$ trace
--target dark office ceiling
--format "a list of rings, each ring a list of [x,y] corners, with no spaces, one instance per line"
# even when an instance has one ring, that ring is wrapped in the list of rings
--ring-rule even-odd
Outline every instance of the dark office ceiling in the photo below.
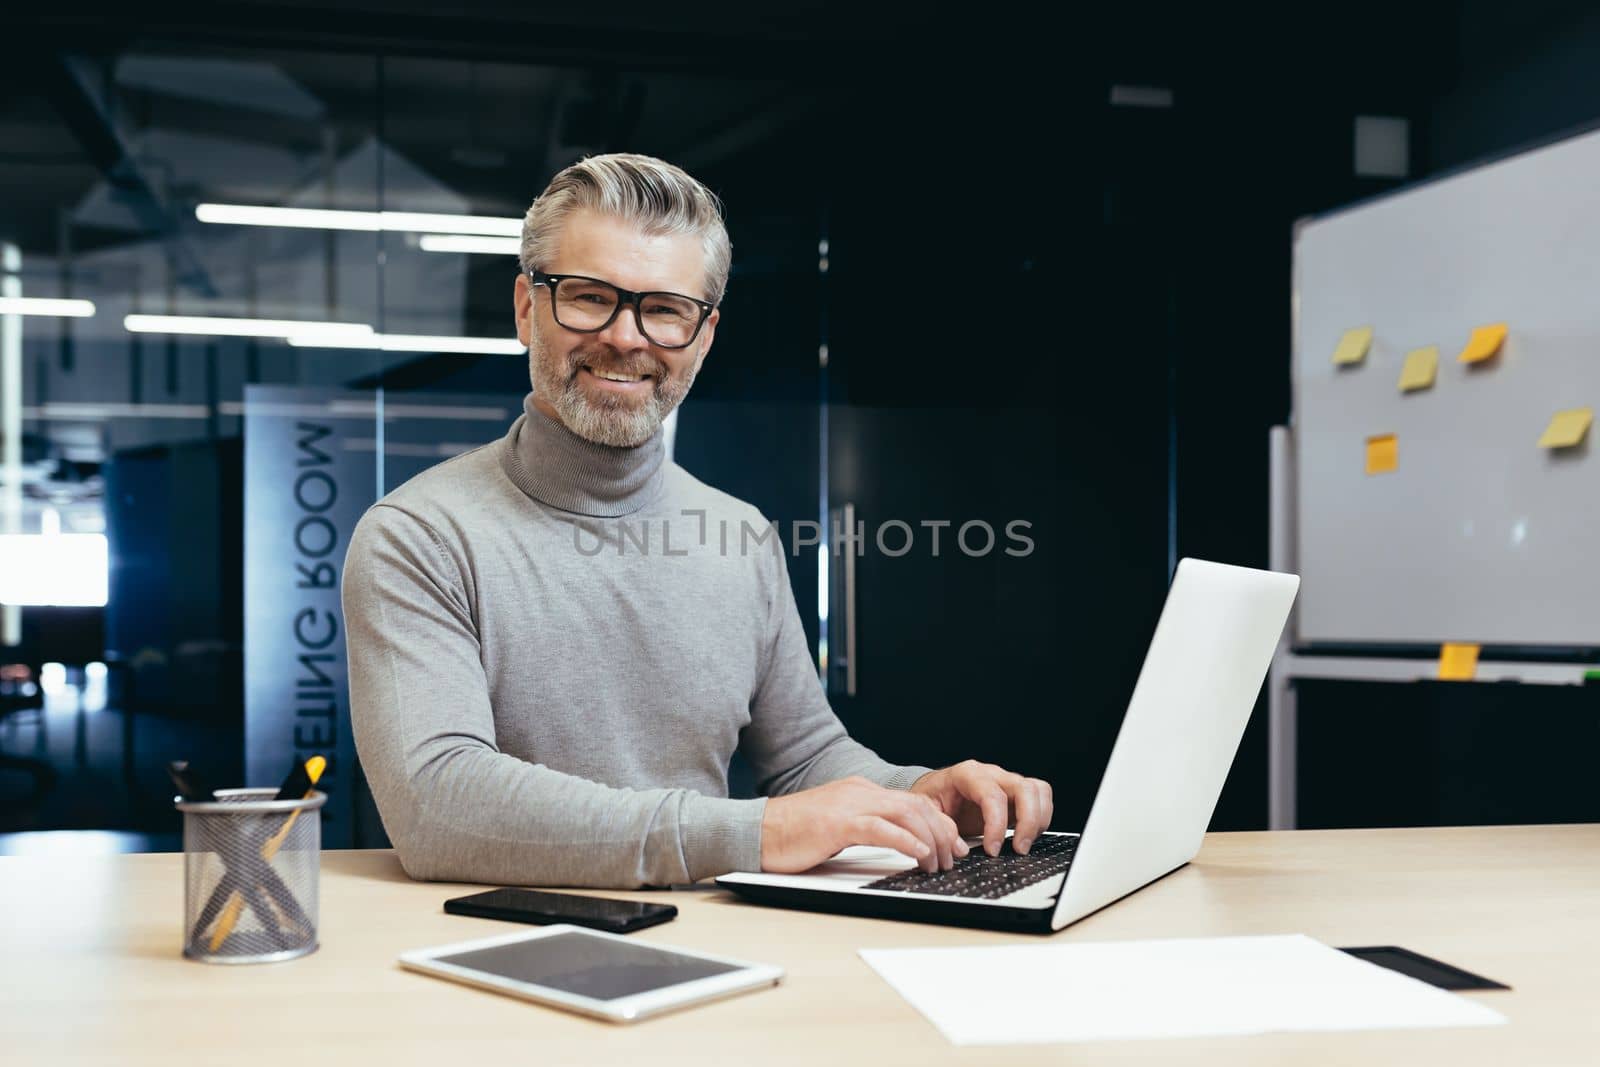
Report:
[[[886,40],[898,18],[895,8],[856,10],[811,0],[793,0],[781,6],[709,0],[688,4],[641,3],[636,0],[609,0],[605,3],[515,3],[460,0],[444,5],[426,0],[338,0],[330,3],[290,0],[269,3],[217,0],[211,3],[152,3],[84,11],[59,6],[22,15],[16,25],[37,38],[113,44],[147,36],[297,48],[330,49],[618,67],[759,73],[800,69],[816,60],[817,48],[829,40]]]
[[[56,249],[60,208],[77,202],[100,181],[113,182],[124,194],[181,199],[186,190],[163,184],[184,177],[166,173],[146,139],[263,145],[304,155],[339,154],[366,140],[378,140],[466,200],[472,213],[520,215],[530,194],[555,170],[589,152],[626,148],[664,155],[700,171],[710,170],[784,129],[814,117],[818,96],[793,92],[791,83],[772,77],[582,68],[576,66],[213,45],[158,37],[139,37],[119,52],[37,51],[13,66],[0,97],[0,195],[8,206],[0,225],[29,252]],[[194,189],[199,198],[272,204],[285,194],[278,176],[265,176],[261,189],[239,168],[223,188]],[[73,234],[79,250],[113,238],[90,227]],[[206,95],[207,83],[237,91]]]
[[[115,170],[142,129],[242,138],[314,152],[377,136],[484,213],[520,213],[531,187],[583,152],[625,147],[658,153],[711,176],[753,145],[775,140],[805,145],[794,126],[820,122],[819,101],[848,102],[852,87],[866,79],[947,82],[983,94],[1021,68],[1044,68],[1061,89],[1052,100],[1020,97],[1002,105],[1037,112],[1042,136],[1066,121],[1063,105],[1100,102],[1109,83],[1165,85],[1189,95],[1219,84],[1255,84],[1265,113],[1318,97],[1388,108],[1460,78],[1463,54],[1513,63],[1520,49],[1559,29],[1582,5],[1565,0],[1528,0],[1509,9],[1476,0],[1430,0],[1400,7],[1359,0],[1325,16],[1296,11],[1223,12],[1186,5],[1015,9],[993,19],[920,7],[795,0],[779,5],[714,1],[676,5],[620,0],[599,4],[338,0],[218,1],[106,6],[87,12],[58,4],[8,16],[8,48],[0,69],[0,195],[9,208],[1,224],[30,251],[57,248],[60,209],[103,180],[159,182]],[[118,67],[130,56],[270,66],[321,110],[315,115],[252,100],[249,85],[216,99],[165,80],[129,79]],[[64,55],[80,56],[90,80],[116,86],[112,123],[60,67]],[[243,202],[270,202],[282,189],[253,190],[240,181],[228,195]],[[90,226],[73,234],[80,249],[117,237]],[[797,191],[816,173],[803,152],[793,171]],[[959,161],[966,134],[952,127],[949,154]],[[197,71],[190,85],[216,76]]]
[[[1180,104],[1224,87],[1228,102],[1260,110],[1262,138],[1314,107],[1394,113],[1461,78],[1465,63],[1514,64],[1520,52],[1560,29],[1580,6],[1563,0],[1529,0],[1509,10],[1482,0],[1430,0],[1398,8],[1361,0],[1332,13],[1223,14],[1191,5],[1011,10],[1002,18],[961,17],[906,5],[697,3],[513,4],[480,1],[219,2],[129,5],[86,13],[57,5],[10,17],[0,88],[0,235],[46,256],[63,248],[64,214],[98,187],[139,206],[142,234],[76,219],[69,229],[77,253],[161,231],[196,198],[275,204],[286,195],[282,178],[235,165],[204,186],[172,171],[173,144],[284,148],[305,159],[329,158],[377,140],[481,214],[517,215],[551,172],[586,153],[624,148],[671,157],[717,186],[759,157],[759,185],[762,204],[738,205],[741,226],[759,225],[764,210],[806,209],[852,147],[838,120],[879,89],[915,109],[926,88],[982,99],[984,110],[1037,115],[1040,151],[1067,136],[1083,170],[1096,167],[1094,140],[1080,136],[1072,107],[1103,116],[1110,83],[1172,86]],[[952,118],[936,167],[970,172],[981,136]],[[1006,93],[1018,70],[1049,93]],[[758,242],[741,242],[740,268],[757,263]],[[933,129],[929,114],[902,117]]]

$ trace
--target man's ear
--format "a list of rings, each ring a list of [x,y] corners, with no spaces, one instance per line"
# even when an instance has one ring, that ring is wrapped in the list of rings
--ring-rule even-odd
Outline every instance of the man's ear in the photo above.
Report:
[[[712,311],[702,328],[695,370],[698,372],[714,341],[715,329],[720,317],[720,308]]]
[[[531,345],[531,336],[533,325],[533,289],[526,274],[519,273],[514,288],[514,314],[518,339],[523,346]]]

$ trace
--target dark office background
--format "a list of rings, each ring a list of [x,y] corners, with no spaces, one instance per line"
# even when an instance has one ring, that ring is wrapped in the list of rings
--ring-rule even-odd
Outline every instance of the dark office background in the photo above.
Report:
[[[1262,567],[1267,557],[1267,430],[1289,417],[1289,236],[1295,221],[1600,119],[1600,14],[1580,4],[1460,1],[1259,15],[1142,7],[1135,15],[1058,8],[864,13],[841,5],[597,5],[224,3],[89,15],[58,11],[13,16],[0,75],[0,236],[69,275],[71,258],[155,238],[178,290],[186,276],[161,205],[210,195],[180,176],[226,172],[229,189],[249,188],[248,160],[196,159],[206,136],[304,150],[308,126],[237,100],[205,100],[126,77],[128,57],[263,71],[313,100],[334,150],[372,139],[476,214],[519,215],[556,169],[588,152],[638,150],[679,162],[725,197],[736,264],[716,348],[683,412],[676,452],[686,468],[787,522],[853,503],[864,518],[1030,520],[1038,550],[1029,558],[862,560],[857,695],[849,697],[835,646],[828,692],[851,731],[892,759],[933,764],[978,755],[1056,782],[1060,827],[1082,823],[1176,559],[1188,555]],[[312,352],[288,361],[274,346],[88,341],[25,345],[24,404],[41,409],[59,396],[138,404],[170,403],[203,378],[209,415],[192,425],[131,418],[101,430],[38,416],[26,421],[25,458],[45,472],[38,497],[104,511],[115,576],[107,608],[24,608],[23,643],[0,660],[64,666],[58,715],[17,689],[0,698],[0,831],[125,830],[124,844],[170,845],[175,827],[159,763],[192,754],[235,776],[243,768],[241,419],[225,412],[251,382],[516,398],[527,386],[520,357]],[[1600,816],[1583,761],[1599,739],[1589,691],[1326,684],[1302,687],[1301,820],[1310,826],[1588,820]],[[1266,825],[1265,721],[1258,708],[1213,823],[1218,830]],[[481,337],[506,331],[509,261],[470,257],[455,327]],[[1356,175],[1353,124],[1361,115],[1406,118],[1410,169],[1405,179]],[[369,300],[397,322],[413,313],[401,274],[372,263]],[[816,559],[789,563],[814,650],[822,636]],[[133,208],[140,225],[123,231],[73,217],[92,191]],[[370,192],[386,208],[412,211],[399,176],[379,169]],[[140,283],[101,269],[69,295],[100,297]],[[73,70],[100,71],[120,106],[108,113]],[[117,380],[83,381],[97,357],[118,368]]]

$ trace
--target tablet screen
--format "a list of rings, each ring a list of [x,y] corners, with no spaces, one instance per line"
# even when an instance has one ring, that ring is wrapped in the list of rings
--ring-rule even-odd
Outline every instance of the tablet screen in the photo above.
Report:
[[[599,1000],[609,1000],[656,990],[668,986],[741,970],[738,966],[678,954],[645,945],[576,933],[562,933],[487,948],[434,957],[440,962]]]

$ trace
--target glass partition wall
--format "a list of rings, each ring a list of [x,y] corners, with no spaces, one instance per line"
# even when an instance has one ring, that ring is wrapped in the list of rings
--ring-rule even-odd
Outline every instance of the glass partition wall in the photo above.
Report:
[[[370,335],[380,312],[380,233],[373,228],[266,225],[259,211],[339,211],[370,218],[381,208],[376,62],[299,53],[186,47],[144,42],[111,53],[63,52],[35,59],[43,77],[6,103],[11,145],[0,225],[5,254],[3,493],[7,546],[0,558],[0,598],[7,618],[0,653],[7,674],[0,723],[0,830],[120,832],[133,847],[176,844],[165,761],[188,758],[215,782],[244,782],[246,497],[249,408],[257,388],[327,390],[383,372],[387,353],[359,348],[323,351],[306,343]],[[52,847],[49,836],[20,838],[18,847]]]
[[[823,459],[818,443],[822,278],[818,100],[784,82],[508,63],[212,46],[149,39],[107,51],[38,56],[44,76],[0,105],[9,147],[0,160],[0,811],[0,849],[177,847],[165,762],[186,758],[222,784],[275,785],[294,759],[314,751],[332,757],[324,841],[331,847],[381,843],[350,744],[337,581],[350,529],[371,501],[427,466],[503,435],[529,385],[511,314],[520,216],[553,172],[588,153],[624,149],[660,155],[685,166],[726,198],[736,254],[722,332],[678,424],[678,457],[696,473],[784,519],[816,516]],[[805,605],[818,587],[816,560],[790,563]]]

